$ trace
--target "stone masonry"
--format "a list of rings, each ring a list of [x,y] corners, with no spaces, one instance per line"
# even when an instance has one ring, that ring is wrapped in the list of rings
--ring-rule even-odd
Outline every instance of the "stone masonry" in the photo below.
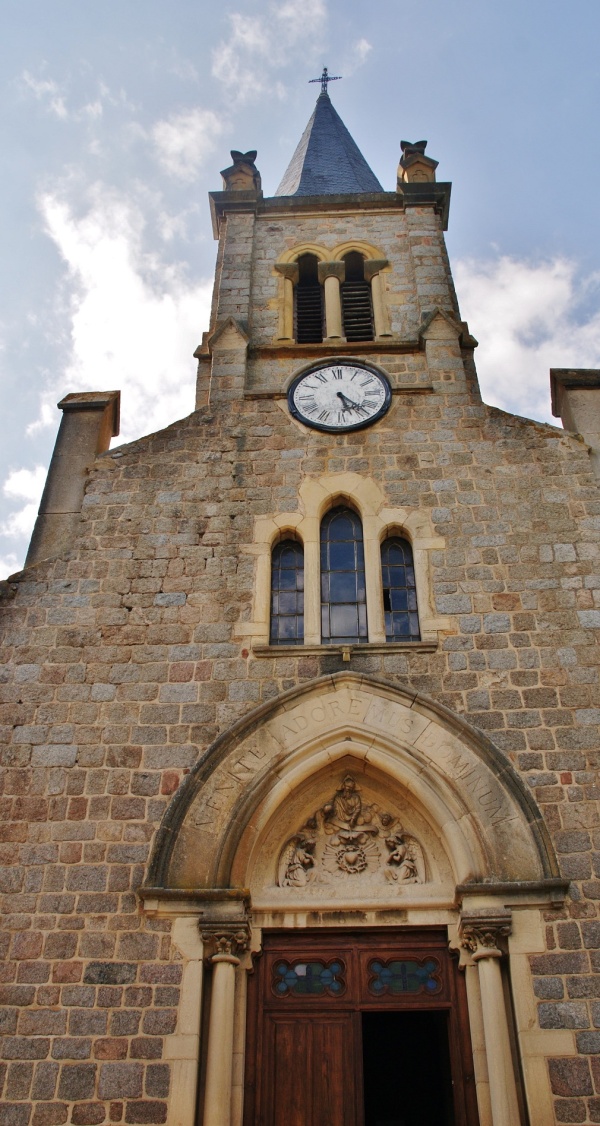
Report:
[[[480,402],[473,362],[473,340],[460,322],[436,207],[403,205],[394,192],[368,198],[358,214],[345,197],[296,207],[293,200],[257,200],[236,211],[234,193],[218,193],[220,252],[211,330],[198,352],[206,401],[201,408],[163,431],[100,455],[89,470],[77,533],[69,551],[31,566],[1,585],[0,735],[2,742],[2,944],[0,1085],[5,1126],[166,1122],[170,1090],[169,1039],[177,1024],[182,957],[170,938],[170,921],[145,917],[139,897],[157,828],[183,778],[232,722],[293,686],[348,667],[426,693],[487,735],[522,775],[543,814],[570,891],[565,907],[545,913],[547,952],[531,957],[541,1029],[573,1029],[576,1053],[550,1061],[557,1122],[600,1123],[600,701],[598,686],[600,496],[586,444],[573,434],[495,410]],[[303,480],[343,472],[375,479],[389,505],[425,509],[446,547],[430,552],[435,610],[448,621],[433,650],[355,646],[348,666],[338,649],[255,652],[243,625],[251,619],[256,575],[252,545],[255,517],[297,510]],[[277,346],[278,257],[301,242],[334,247],[355,236],[379,248],[391,265],[384,278],[393,342],[342,348],[382,367],[398,391],[389,414],[373,428],[334,436],[305,428],[290,418],[283,394],[284,382],[316,353],[312,346]],[[458,328],[425,342],[419,335],[424,319],[437,308],[453,319]],[[230,316],[238,327],[216,343],[210,337]]]

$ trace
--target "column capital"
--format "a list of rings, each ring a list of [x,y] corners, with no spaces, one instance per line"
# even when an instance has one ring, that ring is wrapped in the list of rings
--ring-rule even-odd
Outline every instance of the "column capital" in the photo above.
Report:
[[[221,923],[210,924],[201,922],[199,928],[204,944],[204,956],[206,962],[229,961],[239,965],[239,958],[249,947],[250,933],[249,924],[236,922],[229,925]]]
[[[335,277],[342,283],[345,279],[345,271],[346,267],[345,262],[338,260],[322,261],[318,263],[318,280],[322,285],[328,277]]]
[[[461,945],[472,954],[475,960],[489,957],[493,958],[502,957],[501,943],[512,931],[512,918],[510,910],[495,910],[474,913],[466,912],[461,915],[459,929]]]
[[[364,259],[364,276],[367,281],[372,281],[373,277],[385,270],[390,264],[388,259]]]
[[[274,265],[274,269],[285,278],[289,280],[294,284],[298,283],[299,277],[299,267],[298,262],[285,263],[277,262]]]

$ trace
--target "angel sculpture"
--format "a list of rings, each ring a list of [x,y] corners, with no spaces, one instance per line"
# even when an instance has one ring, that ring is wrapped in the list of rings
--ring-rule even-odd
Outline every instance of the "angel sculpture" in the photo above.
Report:
[[[390,853],[387,861],[386,876],[391,880],[403,883],[423,883],[425,879],[425,868],[423,852],[415,838],[405,835],[401,828],[385,839],[385,843]]]
[[[313,877],[314,860],[313,853],[316,842],[302,835],[296,835],[289,840],[284,847],[281,854],[278,867],[278,886],[283,887],[305,887]]]

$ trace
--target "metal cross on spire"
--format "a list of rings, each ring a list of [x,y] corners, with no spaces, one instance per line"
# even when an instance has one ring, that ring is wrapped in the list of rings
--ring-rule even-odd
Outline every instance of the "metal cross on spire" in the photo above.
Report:
[[[320,77],[313,80],[309,80],[309,84],[319,82],[321,83],[321,94],[328,94],[327,86],[329,82],[339,80],[343,77],[341,76],[328,76],[328,67],[324,67],[322,75]]]

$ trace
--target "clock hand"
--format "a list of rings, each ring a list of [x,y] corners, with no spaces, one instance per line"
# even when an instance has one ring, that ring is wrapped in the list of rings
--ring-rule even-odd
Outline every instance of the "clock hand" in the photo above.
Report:
[[[350,408],[358,409],[359,405],[354,402],[348,398],[343,393],[338,391],[337,396],[342,400],[344,404],[348,404]],[[345,409],[349,409],[346,406]]]

